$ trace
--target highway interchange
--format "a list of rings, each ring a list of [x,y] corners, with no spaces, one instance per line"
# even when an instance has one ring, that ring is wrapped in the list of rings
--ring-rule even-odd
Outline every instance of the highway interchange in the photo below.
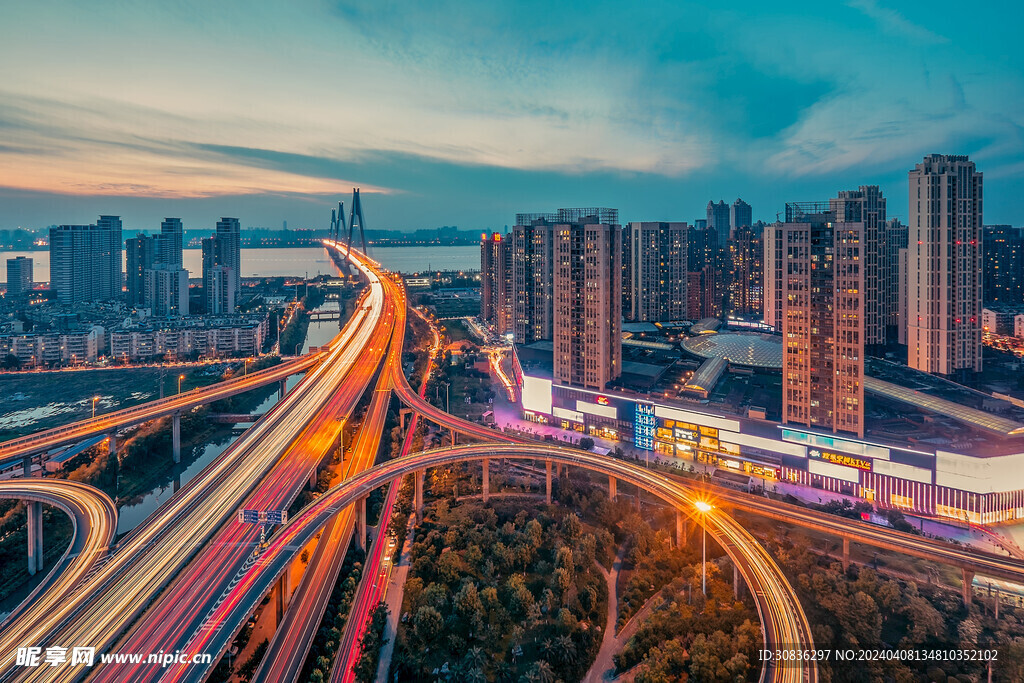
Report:
[[[177,411],[306,370],[303,380],[226,451],[107,554],[117,519],[111,501],[94,489],[52,479],[21,479],[0,483],[0,495],[57,505],[73,518],[76,531],[70,548],[33,596],[5,621],[0,639],[0,680],[73,681],[87,676],[96,681],[199,681],[205,678],[238,631],[298,555],[320,531],[324,531],[255,681],[296,681],[357,523],[357,507],[374,488],[388,486],[381,526],[387,523],[401,477],[430,468],[489,458],[540,460],[586,469],[644,489],[702,523],[734,561],[750,589],[761,618],[766,646],[813,648],[811,630],[795,592],[767,551],[722,508],[700,515],[696,507],[708,494],[693,481],[669,476],[609,456],[526,441],[448,414],[423,399],[424,384],[413,390],[401,369],[407,306],[403,284],[364,255],[327,242],[326,247],[355,265],[369,284],[353,315],[328,349],[236,380],[0,445],[0,458],[10,459]],[[1024,578],[1024,564],[881,529],[728,491],[714,492],[721,504],[899,551],[972,567],[1002,578]],[[238,509],[287,509],[336,443],[345,421],[351,418],[364,392],[373,392],[341,481],[279,529],[261,549],[259,526],[237,522]],[[122,664],[89,669],[82,666],[22,668],[13,665],[17,646],[71,645],[126,652],[186,651],[215,654],[211,666]],[[398,458],[374,466],[387,409],[392,394],[419,417],[479,442],[411,454],[411,428]],[[373,584],[386,550],[381,542],[371,545],[364,576],[339,650],[331,680],[348,682],[360,628],[381,594]],[[816,682],[818,673],[812,665],[776,667],[766,663],[761,680]]]

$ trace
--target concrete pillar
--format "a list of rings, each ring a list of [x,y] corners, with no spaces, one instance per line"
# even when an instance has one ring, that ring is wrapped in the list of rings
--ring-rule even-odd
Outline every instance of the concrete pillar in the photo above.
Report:
[[[552,500],[552,460],[545,460],[546,470],[546,484],[545,491],[547,504],[551,504]]]
[[[275,594],[275,613],[276,617],[275,624],[279,625],[282,622],[286,604],[284,582],[284,575],[275,582],[273,591]]]
[[[318,471],[317,467],[313,467],[310,474],[309,482],[309,486],[311,490],[316,490],[318,482]]]
[[[108,435],[108,455],[112,455],[116,456],[117,450],[117,435],[113,433]]]
[[[962,587],[964,604],[965,608],[969,608],[972,601],[972,586],[975,573],[965,568],[962,568],[962,579],[963,583]]]
[[[680,548],[684,546],[687,540],[686,519],[685,515],[678,508],[676,511],[676,545]]]
[[[611,475],[609,475],[609,499],[614,502],[617,497],[617,480]]]
[[[287,391],[287,379],[282,379],[279,383],[279,387],[278,391],[279,395],[279,400],[283,399]]]
[[[850,552],[850,541],[848,537],[844,537],[842,540],[842,564],[844,572],[848,570],[850,559],[849,560]]]
[[[26,502],[28,532],[27,547],[28,569],[31,576],[43,567],[42,548],[42,514],[41,503],[37,502]]]
[[[407,419],[412,413],[411,409],[406,408],[402,408],[399,412],[400,418],[401,432],[404,438],[406,436],[408,424],[407,425],[408,420]]]
[[[490,490],[489,479],[489,458],[484,458],[482,461],[482,497],[485,504],[488,502]]]
[[[357,547],[365,552],[367,545],[367,497],[363,496],[356,502],[356,535]]]
[[[28,477],[32,476],[32,461],[33,459],[31,455],[28,455],[23,458],[23,477]]]
[[[174,463],[180,463],[181,459],[180,430],[181,426],[181,417],[179,413],[174,413],[172,417],[172,454]]]
[[[737,564],[733,561],[733,576],[734,598],[739,601],[740,597],[740,591],[741,585],[740,583],[741,579]]]
[[[417,522],[422,522],[423,518],[423,496],[424,480],[425,470],[419,470],[414,473],[414,511]]]

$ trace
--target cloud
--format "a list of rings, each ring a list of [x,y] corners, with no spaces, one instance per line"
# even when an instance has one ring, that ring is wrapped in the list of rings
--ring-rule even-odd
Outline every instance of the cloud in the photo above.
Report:
[[[879,24],[883,31],[922,43],[935,44],[949,43],[949,39],[911,21],[898,11],[880,6],[876,0],[849,0],[847,4],[851,7],[858,10]]]

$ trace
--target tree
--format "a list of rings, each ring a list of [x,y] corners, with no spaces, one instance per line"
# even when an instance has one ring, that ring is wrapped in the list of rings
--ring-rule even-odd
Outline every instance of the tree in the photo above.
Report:
[[[578,445],[581,450],[589,451],[593,449],[595,444],[594,440],[589,437],[582,437],[579,441]]]
[[[413,620],[413,632],[415,636],[421,643],[428,644],[433,643],[440,634],[443,628],[443,620],[442,616],[438,610],[431,606],[426,605],[419,608]]]

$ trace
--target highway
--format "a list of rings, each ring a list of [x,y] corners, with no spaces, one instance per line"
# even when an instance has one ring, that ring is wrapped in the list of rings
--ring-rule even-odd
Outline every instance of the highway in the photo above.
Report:
[[[25,457],[51,449],[64,444],[83,440],[95,435],[108,433],[175,413],[181,413],[201,405],[249,391],[255,388],[276,382],[305,371],[314,366],[322,359],[322,354],[309,354],[286,360],[276,366],[229,380],[98,416],[0,443],[0,469],[19,463]]]
[[[72,539],[66,551],[47,575],[25,599],[0,624],[0,648],[17,647],[25,633],[25,626],[49,612],[66,600],[74,589],[107,553],[117,527],[117,512],[113,503],[105,493],[91,486],[68,480],[26,478],[0,482],[0,499],[15,499],[27,502],[40,502],[58,508],[68,515],[72,523]]]
[[[690,515],[699,515],[694,505],[703,496],[694,483],[677,481],[630,463],[585,451],[551,446],[512,444],[482,444],[427,451],[385,462],[333,488],[281,528],[253,564],[234,577],[232,590],[206,618],[203,627],[184,649],[190,652],[204,652],[218,655],[226,649],[240,625],[247,619],[294,556],[336,513],[373,490],[397,478],[418,470],[485,458],[544,459],[608,475],[643,488]],[[784,644],[788,647],[813,649],[813,639],[796,595],[781,571],[756,541],[722,511],[707,513],[707,529],[726,550],[737,564],[753,595],[761,617],[766,647]],[[762,680],[814,683],[818,677],[815,669],[797,664],[791,667],[766,666]],[[198,665],[171,665],[162,681],[201,681],[207,672]]]
[[[319,627],[352,538],[355,514],[354,506],[347,506],[330,520],[320,538],[288,607],[252,680],[276,683],[298,680],[305,660]],[[396,365],[400,368],[405,334],[405,296],[399,299],[388,299],[395,311],[387,355],[349,460],[345,465],[343,479],[347,479],[372,467],[377,457],[392,390],[392,374],[390,368]],[[381,514],[385,527],[391,513]],[[345,631],[352,622],[352,610]],[[364,562],[363,576],[367,576]],[[381,279],[387,279],[386,275],[380,274]]]
[[[17,645],[45,646],[51,643],[96,647],[102,652],[223,524],[229,518],[314,417],[320,414],[371,340],[384,307],[383,290],[378,279],[370,272],[370,293],[328,353],[319,355],[322,360],[294,389],[223,454],[166,503],[120,545],[118,552],[62,606],[34,623]],[[72,680],[83,673],[80,667],[63,666],[58,673],[39,670],[16,671],[18,678],[28,680]],[[11,675],[14,650],[5,648],[2,676]]]
[[[180,649],[235,574],[250,558],[260,539],[260,525],[243,524],[233,516],[224,522],[211,541],[195,557],[114,649],[125,652],[173,651]],[[344,422],[351,418],[354,409],[379,368],[387,347],[386,338],[394,326],[394,304],[384,300],[382,313],[360,343],[353,346],[353,350],[361,348],[347,373],[339,375],[340,380],[327,397],[327,401],[261,480],[242,505],[245,509],[266,510],[288,509],[318,465],[335,446]],[[121,664],[104,666],[94,677],[94,681],[153,680],[158,679],[162,668],[158,665]],[[373,464],[373,455],[350,461],[349,466],[365,468]]]

